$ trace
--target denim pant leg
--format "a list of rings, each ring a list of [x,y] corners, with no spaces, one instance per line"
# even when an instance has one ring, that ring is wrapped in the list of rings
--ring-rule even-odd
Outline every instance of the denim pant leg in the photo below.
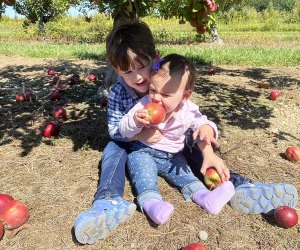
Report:
[[[208,189],[204,185],[199,179],[195,177],[190,168],[187,161],[182,152],[174,154],[170,154],[166,153],[170,158],[166,160],[158,159],[157,161],[159,164],[159,174],[165,178],[168,182],[179,189],[183,195],[186,200],[191,200],[192,195],[196,192],[201,189]],[[159,151],[156,153],[159,154]]]
[[[136,192],[137,197],[137,201],[141,209],[143,204],[146,200],[153,199],[163,200],[159,192],[158,187],[158,174],[157,165],[150,153],[151,149],[145,145],[143,146],[133,147],[133,149],[128,156],[128,160],[127,164],[129,173],[131,180]]]
[[[204,183],[204,178],[200,171],[203,161],[203,156],[201,150],[194,144],[192,136],[192,130],[188,130],[186,133],[186,137],[185,144],[183,151],[183,153],[187,160],[190,166],[192,171],[197,178]],[[253,181],[252,180],[237,173],[230,171],[230,179],[229,179],[233,184],[235,188],[243,184],[251,183]]]
[[[129,142],[123,142],[111,140],[107,145],[103,151],[101,168],[99,184],[95,195],[94,200],[95,201],[99,199],[109,199],[114,198],[119,196],[122,197],[124,193],[125,181],[125,167],[127,159],[127,153],[129,149]]]

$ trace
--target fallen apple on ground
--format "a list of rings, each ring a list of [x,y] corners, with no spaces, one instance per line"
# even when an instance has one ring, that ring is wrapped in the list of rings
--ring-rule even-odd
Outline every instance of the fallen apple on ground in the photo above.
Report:
[[[3,237],[4,233],[4,227],[1,221],[0,224],[0,242]]]
[[[294,227],[298,222],[298,217],[297,212],[293,208],[286,206],[280,206],[276,208],[274,212],[274,216],[276,223],[279,227],[286,228],[286,229],[289,228]]]
[[[97,77],[95,75],[91,74],[90,74],[88,78],[90,81],[96,81]]]
[[[222,184],[222,181],[220,175],[218,173],[215,168],[211,167],[207,169],[204,178],[205,184],[211,189],[213,189]]]
[[[56,106],[58,107],[55,107],[52,113],[53,117],[57,120],[61,121],[66,119],[67,118],[67,114],[66,110],[62,107],[60,106]]]
[[[0,221],[5,225],[3,226],[7,229],[14,229],[19,227],[22,225],[28,220],[29,216],[29,210],[27,206],[23,203],[17,200],[13,200],[8,203],[7,203],[0,214]]]
[[[108,101],[107,97],[101,97],[100,99],[100,103],[101,107],[106,108],[108,103]]]
[[[51,101],[55,101],[60,100],[60,94],[59,90],[56,89],[54,90],[50,93],[49,97]]]
[[[288,160],[295,162],[299,161],[300,159],[300,148],[296,146],[291,146],[286,149],[285,154]]]
[[[58,136],[59,132],[59,127],[55,124],[57,123],[51,122],[45,122],[42,129],[42,134],[44,137],[51,138],[53,136]]]
[[[270,99],[272,100],[276,100],[281,94],[279,90],[272,90],[269,96]]]
[[[208,250],[203,244],[199,243],[190,243],[190,244],[184,247],[183,250]]]
[[[73,74],[70,78],[69,80],[69,84],[72,85],[73,85],[77,84],[80,80],[80,76],[77,74]]]
[[[0,214],[3,208],[4,208],[6,204],[15,199],[10,195],[6,194],[0,194]]]
[[[207,72],[209,76],[210,75],[214,75],[216,73],[216,69],[214,68],[209,68]]]
[[[56,84],[60,81],[60,77],[58,76],[54,76],[52,79],[52,83],[55,84]]]
[[[152,125],[156,125],[162,122],[165,118],[166,113],[164,108],[160,104],[152,102],[150,102],[143,108],[148,112],[147,114],[147,118],[146,118],[150,123]]]
[[[56,73],[54,69],[49,69],[48,71],[48,75],[55,76]]]
[[[31,89],[26,88],[22,90],[15,94],[17,95],[15,97],[17,102],[21,102],[30,100],[34,99],[34,96]]]

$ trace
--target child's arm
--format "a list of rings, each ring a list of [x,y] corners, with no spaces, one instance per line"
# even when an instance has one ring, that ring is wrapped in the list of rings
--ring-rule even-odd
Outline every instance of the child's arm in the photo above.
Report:
[[[203,163],[201,167],[200,172],[204,175],[205,175],[207,168],[212,167],[216,168],[217,171],[221,177],[222,181],[229,180],[230,174],[229,170],[226,165],[224,161],[218,156],[214,153],[212,146],[207,144],[205,141],[201,141],[197,144],[203,155]]]
[[[194,131],[193,136],[193,140],[195,141],[199,139],[200,141],[204,141],[208,145],[214,144],[216,147],[220,147],[220,145],[216,139],[216,134],[214,130],[210,125],[206,124],[199,127],[199,128]]]

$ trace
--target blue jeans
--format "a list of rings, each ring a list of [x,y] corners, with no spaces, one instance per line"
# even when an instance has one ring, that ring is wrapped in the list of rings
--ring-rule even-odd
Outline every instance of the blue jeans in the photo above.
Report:
[[[130,143],[124,142],[111,140],[104,149],[101,162],[100,178],[98,187],[95,195],[94,200],[95,201],[99,199],[111,199],[119,196],[123,198],[125,183],[125,166],[127,161],[127,157]]]
[[[163,200],[158,189],[158,175],[163,177],[171,184],[180,190],[186,200],[190,200],[193,193],[201,189],[206,189],[203,183],[196,178],[191,171],[187,161],[182,152],[176,153],[171,153],[151,148],[137,141],[131,143],[130,152],[128,156],[128,168],[132,183],[136,190],[138,203],[142,208],[142,205],[146,200],[153,199]]]

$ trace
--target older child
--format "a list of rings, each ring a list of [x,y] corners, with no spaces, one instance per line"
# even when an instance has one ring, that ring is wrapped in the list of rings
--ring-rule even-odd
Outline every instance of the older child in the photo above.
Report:
[[[184,57],[176,54],[172,54],[167,56],[161,61],[161,65],[157,72],[152,73],[150,85],[149,94],[141,99],[122,119],[120,125],[120,132],[124,137],[131,138],[137,134],[146,126],[151,126],[147,117],[148,111],[142,108],[150,102],[155,102],[160,104],[166,109],[166,116],[163,122],[157,125],[163,136],[157,143],[149,143],[144,140],[135,141],[131,143],[131,151],[128,156],[128,166],[131,179],[137,193],[137,200],[139,205],[156,224],[164,224],[170,217],[174,209],[171,204],[163,200],[158,190],[157,183],[157,174],[161,175],[174,185],[180,189],[185,199],[191,199],[209,213],[214,214],[218,214],[226,203],[234,196],[234,186],[229,180],[229,171],[222,160],[214,153],[212,146],[200,141],[197,146],[202,150],[204,162],[201,170],[204,174],[208,167],[215,167],[220,175],[225,177],[225,181],[218,187],[210,192],[192,173],[185,158],[182,153],[184,146],[185,132],[189,129],[196,130],[204,124],[209,124],[214,128],[217,135],[217,130],[215,125],[199,112],[198,106],[193,103],[189,100],[196,81],[196,70],[192,63]]]

